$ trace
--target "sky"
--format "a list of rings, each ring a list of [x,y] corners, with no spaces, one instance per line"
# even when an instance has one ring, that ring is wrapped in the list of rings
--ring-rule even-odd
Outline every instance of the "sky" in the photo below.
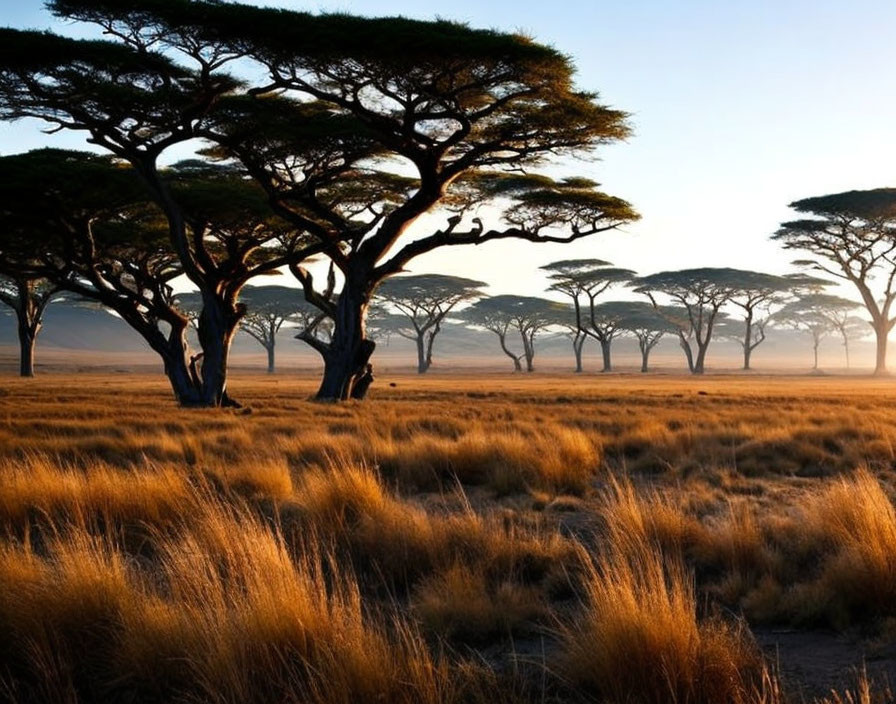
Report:
[[[284,8],[461,20],[473,26],[523,32],[568,54],[576,64],[578,87],[599,93],[602,102],[630,113],[633,135],[626,142],[602,148],[599,160],[564,163],[564,174],[592,177],[605,191],[631,201],[643,219],[619,232],[598,235],[568,246],[505,242],[436,251],[415,261],[411,271],[451,273],[489,281],[493,292],[540,295],[546,282],[537,267],[560,258],[601,258],[642,273],[699,266],[724,266],[784,273],[795,256],[767,239],[791,214],[786,204],[799,198],[847,190],[896,186],[896,96],[892,76],[896,52],[891,30],[896,24],[896,4],[890,0],[733,0],[633,0],[530,3],[505,0],[457,0],[444,4],[407,0],[324,1],[313,3],[284,0],[263,3]],[[0,153],[9,154],[44,145],[84,147],[77,136],[42,134],[38,123],[0,124]],[[39,0],[0,0],[0,19],[10,27],[51,28],[71,35],[85,31],[50,18]]]

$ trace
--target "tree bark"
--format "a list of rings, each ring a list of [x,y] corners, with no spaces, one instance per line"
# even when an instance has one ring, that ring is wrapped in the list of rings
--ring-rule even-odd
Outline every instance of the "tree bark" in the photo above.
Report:
[[[519,356],[515,355],[507,346],[506,341],[506,333],[496,332],[499,338],[500,345],[504,353],[511,358],[514,364],[514,372],[521,372],[522,368]]]
[[[275,365],[275,344],[272,338],[269,343],[265,345],[267,353],[267,359],[268,363],[267,368],[267,372],[270,374],[274,374],[276,370]]]
[[[600,339],[600,344],[602,355],[602,361],[603,365],[602,372],[612,372],[611,353],[611,340],[607,339]]]
[[[365,279],[363,275],[348,275],[336,306],[336,313],[332,338],[326,350],[322,352],[324,359],[324,373],[316,397],[319,401],[343,401],[352,398],[354,383],[367,374],[369,360],[375,348],[375,342],[366,338],[365,321],[370,296],[368,291],[369,287],[362,284]]]
[[[744,358],[743,370],[750,370],[750,364],[753,347],[752,340],[752,330],[753,312],[751,308],[747,313],[745,321],[745,334],[743,342]]]
[[[575,373],[583,373],[583,351],[584,343],[586,338],[583,335],[573,339],[573,346],[576,364]]]
[[[698,342],[698,352],[695,361],[694,361],[692,373],[700,375],[704,374],[705,359],[708,348],[708,344],[700,345]]]
[[[691,373],[695,373],[695,366],[692,348],[686,338],[679,333],[679,339],[680,345],[686,357],[688,368]]]
[[[418,373],[423,374],[427,372],[430,365],[426,352],[426,346],[423,334],[418,334],[416,340],[418,360]]]
[[[639,340],[639,345],[641,353],[642,359],[641,370],[640,368],[641,373],[647,373],[649,369],[648,364],[651,347],[645,342]]]
[[[749,346],[744,346],[744,361],[743,370],[751,370],[751,356],[753,351],[753,347]]]
[[[27,311],[23,309],[16,310],[18,326],[18,335],[20,350],[20,377],[34,377],[34,361],[35,345],[38,332],[40,328],[40,322],[36,321],[32,321],[28,319]]]
[[[874,376],[884,376],[888,374],[886,359],[887,357],[888,338],[889,328],[885,320],[874,325],[876,340],[876,358]]]
[[[202,354],[200,400],[201,405],[215,407],[235,404],[228,397],[226,389],[229,354],[233,338],[236,332],[241,314],[234,302],[208,291],[202,291],[203,306],[198,323],[198,336]]]

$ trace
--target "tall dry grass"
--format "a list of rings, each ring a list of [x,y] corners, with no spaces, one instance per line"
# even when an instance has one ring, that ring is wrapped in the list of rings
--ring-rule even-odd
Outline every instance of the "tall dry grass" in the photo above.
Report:
[[[85,378],[77,393],[59,393],[57,381],[10,385],[21,397],[0,396],[0,633],[0,697],[22,702],[477,701],[740,702],[785,702],[787,690],[766,667],[738,614],[756,622],[855,626],[884,638],[878,626],[896,610],[893,569],[894,515],[888,479],[896,424],[891,399],[858,395],[852,387],[801,393],[781,386],[763,394],[740,383],[705,380],[706,396],[681,381],[617,381],[479,383],[469,394],[427,379],[418,390],[378,388],[373,403],[322,406],[297,399],[295,385],[255,379],[243,391],[253,413],[174,411],[164,389],[146,383],[133,404],[109,404],[115,381]],[[877,701],[886,689],[863,686],[829,697],[830,702]]]

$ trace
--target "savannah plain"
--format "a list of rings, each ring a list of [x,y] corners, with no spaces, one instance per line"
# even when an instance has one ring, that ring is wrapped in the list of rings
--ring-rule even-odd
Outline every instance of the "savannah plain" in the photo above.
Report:
[[[892,469],[896,458],[896,392],[892,380],[864,377],[497,374],[380,375],[367,401],[330,404],[309,401],[318,381],[315,375],[234,373],[230,387],[245,409],[177,409],[161,375],[56,372],[29,379],[2,377],[0,419],[0,698],[13,702],[449,702],[864,703],[889,701],[896,618],[896,515]]]

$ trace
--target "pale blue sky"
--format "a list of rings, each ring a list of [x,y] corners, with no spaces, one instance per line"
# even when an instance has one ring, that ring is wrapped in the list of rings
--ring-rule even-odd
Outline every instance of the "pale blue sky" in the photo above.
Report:
[[[630,199],[644,217],[624,234],[601,235],[569,247],[494,243],[480,249],[433,253],[413,266],[414,271],[451,271],[495,282],[495,290],[536,293],[542,279],[534,275],[538,266],[554,259],[584,256],[604,258],[645,273],[667,268],[720,265],[784,272],[791,257],[766,239],[789,214],[785,204],[800,197],[850,189],[896,185],[896,92],[894,88],[896,3],[888,1],[781,0],[777,1],[635,0],[542,3],[462,0],[441,4],[407,0],[377,0],[305,3],[285,0],[271,4],[298,9],[343,10],[366,15],[399,14],[423,18],[442,17],[505,30],[521,30],[571,55],[579,70],[579,86],[600,92],[603,101],[632,113],[633,136],[627,143],[604,149],[602,162],[570,164],[570,171],[596,178],[611,193]],[[47,16],[38,0],[0,0],[3,23],[21,27],[50,27],[71,33]],[[79,146],[71,137],[44,137],[32,123],[0,128],[0,152],[11,153],[48,143]]]

